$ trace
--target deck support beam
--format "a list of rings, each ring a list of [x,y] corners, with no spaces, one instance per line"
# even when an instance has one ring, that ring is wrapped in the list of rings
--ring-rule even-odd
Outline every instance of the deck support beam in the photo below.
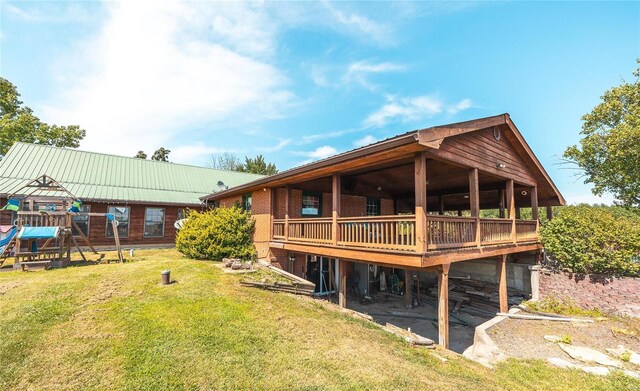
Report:
[[[340,217],[340,213],[341,189],[341,178],[340,174],[336,173],[332,175],[332,244],[336,247],[340,239],[339,235],[338,218]]]
[[[508,312],[508,302],[507,279],[506,266],[507,254],[502,254],[500,262],[499,285],[499,294],[500,312],[504,313]]]
[[[515,180],[511,179],[506,182],[506,189],[507,207],[508,217],[511,221],[511,239],[515,244],[516,240],[516,209],[515,202],[514,185],[514,181]]]
[[[550,222],[553,218],[553,210],[551,206],[546,206],[546,212],[547,218]]]
[[[449,344],[449,319],[448,296],[448,277],[450,265],[449,263],[445,264],[442,264],[442,268],[438,273],[438,318],[439,340],[439,344],[448,350]]]
[[[531,200],[532,216],[532,220],[536,221],[536,234],[539,230],[539,217],[537,187],[535,186],[531,188],[530,192]]]
[[[339,283],[338,287],[339,291],[338,299],[340,307],[345,308],[347,307],[347,285],[346,270],[346,266],[347,262],[341,258],[339,261]]]
[[[412,299],[411,280],[412,273],[410,269],[405,269],[405,306],[407,309],[412,308]]]
[[[427,249],[427,219],[426,215],[427,203],[427,190],[426,177],[427,173],[426,158],[426,152],[420,152],[415,154],[414,162],[415,170],[414,183],[415,181],[415,203],[416,251],[419,253],[425,253]]]

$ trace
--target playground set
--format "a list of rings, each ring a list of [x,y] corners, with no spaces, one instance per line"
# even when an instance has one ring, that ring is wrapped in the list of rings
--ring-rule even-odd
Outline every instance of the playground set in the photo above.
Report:
[[[74,246],[82,258],[86,263],[87,259],[78,242],[78,238],[95,254],[99,254],[74,220],[73,216],[105,217],[113,229],[115,243],[119,262],[124,262],[117,228],[118,222],[112,213],[85,213],[80,211],[81,201],[55,180],[45,174],[29,182],[8,196],[7,204],[1,209],[0,213],[12,213],[12,225],[0,225],[0,267],[10,257],[14,259],[13,268],[19,270],[44,269],[68,266],[71,260],[71,251]],[[100,254],[99,262],[104,258],[104,254]]]

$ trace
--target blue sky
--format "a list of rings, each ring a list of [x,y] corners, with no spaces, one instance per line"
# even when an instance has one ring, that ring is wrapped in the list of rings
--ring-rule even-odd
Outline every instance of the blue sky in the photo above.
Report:
[[[262,154],[283,169],[414,129],[508,112],[569,202],[598,201],[573,171],[559,164],[564,148],[579,141],[580,117],[591,110],[605,90],[631,77],[640,53],[640,2],[356,2],[269,2],[239,3],[143,1],[112,2],[2,2],[0,6],[0,74],[17,85],[24,101],[45,121],[60,124],[78,124],[88,131],[81,149],[132,156],[141,149],[149,153],[161,146],[172,149],[171,161],[204,165],[212,154],[231,152],[241,156]]]

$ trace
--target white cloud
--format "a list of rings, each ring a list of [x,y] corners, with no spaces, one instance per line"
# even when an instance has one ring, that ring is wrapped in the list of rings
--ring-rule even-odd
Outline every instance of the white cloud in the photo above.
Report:
[[[215,147],[210,147],[200,143],[201,144],[179,146],[171,149],[169,161],[180,163],[200,164],[203,160],[203,158],[213,154],[218,154],[231,151]]]
[[[337,152],[336,148],[335,148],[331,146],[321,146],[312,151],[308,152],[306,155],[311,158],[319,159],[323,159],[336,154]]]
[[[342,78],[342,83],[351,83],[351,82],[359,84],[368,89],[375,92],[376,86],[368,80],[368,76],[372,74],[376,74],[402,71],[406,69],[404,65],[387,62],[377,63],[372,63],[365,61],[359,61],[350,64],[345,74]]]
[[[367,135],[357,140],[353,143],[355,147],[362,147],[377,142],[378,140],[377,138],[371,135]]]
[[[290,139],[283,139],[279,141],[276,145],[269,147],[265,147],[259,148],[259,150],[267,152],[276,152],[281,150],[292,142],[292,139],[288,138]]]
[[[613,196],[609,195],[598,196],[594,195],[590,192],[586,193],[570,194],[564,194],[566,201],[568,205],[575,205],[583,203],[592,204],[602,204],[613,205],[615,199]]]
[[[369,127],[381,127],[393,121],[397,121],[406,122],[432,116],[446,112],[453,114],[471,107],[471,101],[467,98],[454,105],[447,106],[440,98],[428,95],[418,96],[418,97],[405,98],[387,97],[389,102],[367,117],[364,124]]]
[[[472,107],[472,103],[470,99],[464,99],[458,103],[447,108],[447,112],[451,114],[456,114],[461,111],[465,110]]]
[[[372,20],[362,15],[353,12],[343,11],[338,9],[328,1],[321,2],[338,24],[338,27],[341,27],[351,33],[359,35],[364,38],[371,40],[379,44],[386,45],[393,43],[392,33],[392,29],[386,25]]]
[[[324,159],[334,155],[338,152],[336,148],[329,146],[325,145],[317,148],[311,151],[302,151],[292,152],[293,154],[307,157],[308,159],[298,163],[300,165],[309,163],[318,160]]]
[[[248,122],[280,117],[294,96],[287,89],[288,80],[280,71],[265,60],[273,50],[276,31],[259,3],[163,2],[127,1],[107,4],[109,16],[98,35],[80,44],[75,54],[60,59],[58,73],[61,90],[44,109],[43,119],[49,122],[78,124],[88,131],[80,146],[84,149],[129,155],[140,149],[151,150],[158,145],[166,145],[171,139],[189,137],[180,131],[198,126],[212,128],[221,121]]]

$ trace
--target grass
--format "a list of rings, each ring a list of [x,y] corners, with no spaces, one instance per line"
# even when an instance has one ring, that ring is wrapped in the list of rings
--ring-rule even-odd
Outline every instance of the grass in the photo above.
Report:
[[[548,296],[539,301],[530,301],[526,302],[526,307],[532,311],[551,313],[569,316],[582,316],[598,318],[599,317],[605,317],[608,315],[597,309],[586,309],[579,306],[573,301],[565,298],[561,299],[552,296]]]
[[[410,347],[400,339],[384,332],[372,324],[331,310],[311,299],[239,286],[238,281],[245,276],[224,274],[211,263],[183,258],[174,250],[140,250],[132,262],[68,268],[43,272],[0,272],[0,389],[196,389],[387,390],[391,389],[488,390],[624,390],[639,389],[640,382],[618,374],[600,377],[576,371],[553,368],[540,361],[505,361],[492,371],[444,350],[437,352],[450,358],[445,364],[427,350]],[[170,269],[176,284],[160,286],[160,271]]]

